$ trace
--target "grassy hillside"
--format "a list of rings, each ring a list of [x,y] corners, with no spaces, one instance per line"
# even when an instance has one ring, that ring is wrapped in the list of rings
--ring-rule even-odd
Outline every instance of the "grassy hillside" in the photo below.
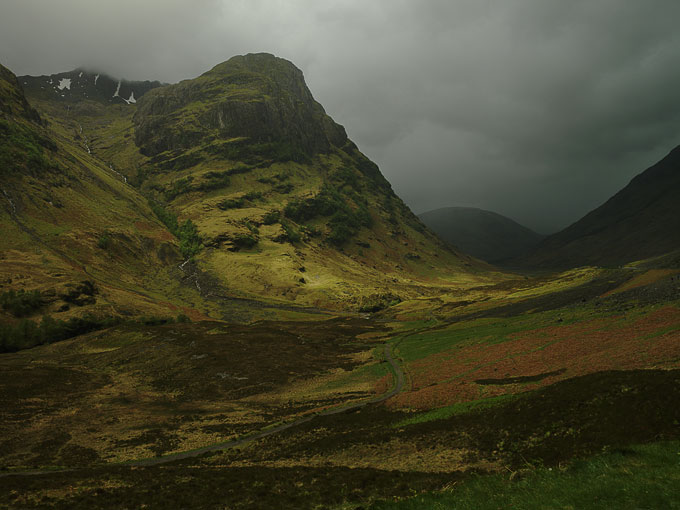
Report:
[[[677,198],[680,191],[680,147],[673,150],[662,160],[634,178],[628,185],[604,204],[562,231],[547,238],[529,255],[516,260],[517,265],[528,267],[561,268],[588,265],[616,266],[665,254],[680,249],[680,202]]]
[[[0,503],[11,507],[104,508],[113,504],[248,508],[325,508],[389,507],[428,508],[434,505],[492,504],[504,496],[520,508],[542,507],[539,492],[564,505],[585,505],[593,497],[628,508],[675,501],[676,445],[678,434],[680,304],[677,300],[678,271],[659,272],[588,269],[543,278],[504,282],[491,289],[472,289],[404,302],[372,319],[336,320],[309,323],[273,321],[247,327],[220,323],[120,326],[50,346],[2,356],[2,404],[9,417],[3,425],[2,462],[8,476],[0,477]],[[161,465],[127,466],[119,461],[142,458],[165,460],[161,456],[245,436],[305,416],[295,427],[194,458],[176,459]],[[390,345],[407,377],[403,391],[385,402],[342,413],[322,415],[319,411],[387,392],[395,379],[381,357],[384,342]],[[34,468],[47,470],[38,477],[18,473]],[[71,471],[49,472],[59,466],[73,467]],[[31,378],[17,376],[31,366]],[[483,490],[494,492],[480,503]],[[586,480],[599,475],[597,485]]]
[[[442,239],[463,252],[491,263],[499,263],[522,254],[528,251],[539,243],[544,236],[540,235],[508,218],[493,212],[474,208],[460,207],[449,207],[430,211],[420,214],[419,218]]]
[[[0,185],[0,346],[0,394],[0,508],[359,508],[420,507],[512,503],[521,508],[540,507],[536,493],[549,495],[546,505],[579,506],[593,497],[625,509],[674,503],[677,467],[672,460],[680,434],[680,269],[677,252],[622,268],[585,267],[533,277],[498,273],[483,263],[446,248],[397,198],[378,170],[312,98],[298,69],[270,55],[250,55],[229,60],[196,79],[147,91],[137,102],[112,103],[74,96],[67,101],[36,91],[30,107],[12,74],[3,70],[0,86],[2,181]],[[615,498],[597,493],[604,486]]]
[[[107,104],[89,99],[56,100],[41,90],[29,88],[30,98],[71,141],[108,169],[108,174],[124,181],[145,197],[170,231],[190,233],[180,244],[183,260],[192,259],[183,269],[204,296],[217,300],[232,297],[334,309],[379,309],[401,299],[428,294],[450,285],[462,287],[496,281],[500,277],[481,264],[446,247],[418,219],[393,192],[375,164],[366,158],[313,98],[300,71],[289,62],[263,53],[230,59],[197,78],[174,85],[149,89],[135,104]]]
[[[4,304],[0,312],[0,323],[12,328],[47,315],[54,320],[66,320],[87,315],[94,317],[125,317],[153,316],[174,317],[183,310],[197,318],[202,315],[202,299],[192,287],[184,286],[174,275],[181,258],[177,240],[157,218],[143,197],[84,148],[70,126],[55,121],[48,111],[41,117],[29,106],[17,81],[9,71],[3,68],[0,83],[2,94],[0,157],[2,173],[0,219],[3,235],[0,241],[0,293]],[[13,306],[11,302],[24,300],[29,294],[37,296],[27,308]]]

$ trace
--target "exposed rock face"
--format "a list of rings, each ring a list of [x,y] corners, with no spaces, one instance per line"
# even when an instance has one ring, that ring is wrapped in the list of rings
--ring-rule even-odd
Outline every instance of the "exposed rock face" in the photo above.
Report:
[[[37,98],[45,100],[70,103],[88,100],[106,104],[132,105],[151,89],[164,85],[157,81],[131,81],[117,79],[102,73],[80,69],[51,75],[37,76],[20,76],[18,79],[31,98]]]
[[[135,117],[135,141],[144,154],[152,156],[168,150],[186,149],[218,140],[230,140],[236,138],[247,138],[250,143],[277,143],[307,154],[328,152],[332,146],[342,146],[348,141],[344,128],[333,121],[313,98],[305,83],[302,72],[286,60],[267,54],[250,54],[230,59],[197,78],[151,91],[140,101]]]

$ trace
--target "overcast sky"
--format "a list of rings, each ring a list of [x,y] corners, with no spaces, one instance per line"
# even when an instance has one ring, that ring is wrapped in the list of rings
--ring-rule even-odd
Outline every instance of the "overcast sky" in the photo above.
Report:
[[[600,204],[680,142],[680,1],[674,0],[164,0],[3,0],[0,6],[0,62],[18,74],[50,74],[88,65],[118,77],[172,82],[196,76],[236,54],[265,51],[289,59],[303,70],[313,95],[367,155],[377,163],[396,191],[416,213],[451,205],[480,207],[504,214],[544,234],[563,228]]]

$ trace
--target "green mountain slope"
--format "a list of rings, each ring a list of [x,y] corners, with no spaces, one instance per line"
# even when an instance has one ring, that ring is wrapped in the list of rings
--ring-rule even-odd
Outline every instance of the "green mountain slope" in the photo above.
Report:
[[[545,239],[528,257],[518,259],[517,263],[524,266],[554,268],[590,265],[614,266],[661,255],[680,249],[680,150],[677,146],[662,160],[631,180],[629,184],[601,206],[564,230]]]
[[[162,273],[169,279],[167,301],[183,299],[172,285],[200,294],[191,298],[192,306],[213,315],[205,299],[221,310],[219,317],[233,316],[224,310],[225,303],[253,299],[264,300],[280,308],[291,304],[321,308],[375,309],[405,298],[426,295],[444,286],[470,286],[494,278],[483,265],[446,247],[397,197],[376,166],[347,137],[344,128],[333,121],[311,95],[300,70],[288,61],[264,53],[231,58],[195,79],[162,87],[152,82],[120,82],[147,88],[134,89],[135,102],[105,99],[110,90],[98,98],[92,91],[93,75],[78,71],[40,78],[22,77],[28,98],[49,124],[49,129],[89,171],[105,174],[117,191],[133,197],[138,210],[102,211],[103,196],[92,207],[81,205],[92,218],[85,215],[75,229],[87,227],[91,231],[115,231],[119,214],[123,226],[141,212],[158,228],[182,258]],[[70,78],[70,96],[41,88],[44,82],[61,83]],[[97,87],[118,83],[101,75]],[[83,80],[89,85],[79,92],[78,84]],[[114,270],[125,275],[127,270],[113,266]],[[150,263],[151,272],[162,265]]]
[[[80,146],[70,134],[48,116],[42,117],[29,105],[17,80],[10,71],[3,67],[0,71],[0,177],[0,223],[3,234],[0,238],[0,295],[9,292],[38,292],[40,296],[29,309],[16,311],[3,297],[0,324],[14,324],[21,317],[39,317],[46,314],[61,320],[88,314],[100,316],[176,315],[181,305],[191,307],[192,301],[200,301],[196,292],[186,291],[169,274],[181,259],[177,242],[157,218],[141,195]]]
[[[524,253],[539,243],[543,236],[527,228],[508,218],[493,212],[475,208],[461,207],[447,207],[426,212],[419,215],[420,219],[442,239],[466,253],[488,262],[497,263]]]

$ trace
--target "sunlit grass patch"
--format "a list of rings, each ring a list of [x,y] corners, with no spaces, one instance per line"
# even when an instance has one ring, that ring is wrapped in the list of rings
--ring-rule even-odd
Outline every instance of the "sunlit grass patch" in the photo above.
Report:
[[[455,415],[464,414],[476,410],[488,408],[508,402],[509,400],[519,397],[516,395],[507,394],[474,401],[462,402],[417,414],[393,424],[393,428],[398,428],[436,420],[445,419]]]
[[[478,476],[456,484],[441,492],[424,494],[394,502],[377,502],[370,506],[371,510],[397,509],[401,510],[418,509],[496,510],[500,508],[535,509],[662,509],[680,509],[680,442],[674,441],[632,447],[576,462],[567,468],[545,467],[526,472]]]

